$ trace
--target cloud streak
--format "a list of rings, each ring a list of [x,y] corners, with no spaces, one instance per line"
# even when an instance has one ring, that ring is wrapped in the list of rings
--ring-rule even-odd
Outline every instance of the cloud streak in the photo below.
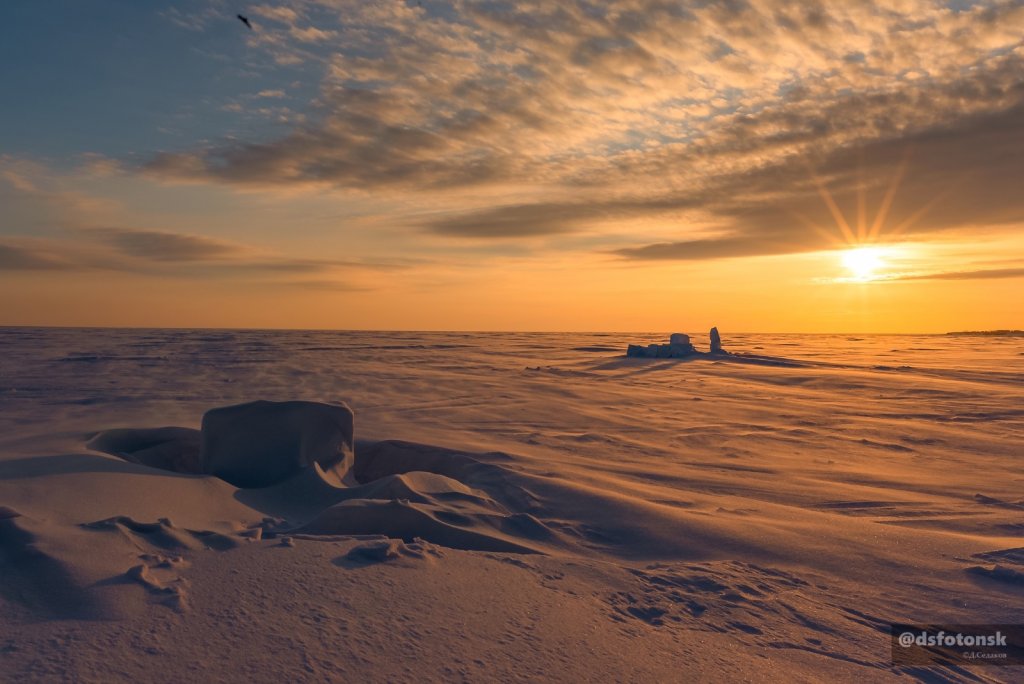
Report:
[[[150,261],[165,262],[185,262],[218,261],[237,256],[246,251],[241,246],[216,240],[208,237],[160,231],[117,228],[92,228],[89,232],[109,244],[122,254]]]
[[[83,274],[94,273],[125,273],[145,277],[163,277],[205,280],[237,280],[272,286],[343,292],[368,291],[376,288],[377,276],[408,268],[407,264],[396,262],[295,258],[276,254],[249,246],[196,235],[131,228],[90,227],[72,230],[63,238],[8,239],[0,242],[0,273],[63,272]]]
[[[0,244],[0,271],[48,271],[71,270],[75,268],[74,264],[69,263],[42,250],[37,250],[9,244]]]
[[[954,271],[920,274],[900,275],[896,276],[891,280],[979,280],[1024,278],[1024,268],[1004,268],[1002,269],[986,269],[963,271]]]

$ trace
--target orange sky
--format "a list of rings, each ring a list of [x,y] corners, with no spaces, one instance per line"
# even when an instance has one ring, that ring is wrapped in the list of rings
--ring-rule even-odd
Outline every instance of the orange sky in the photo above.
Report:
[[[1024,327],[1024,8],[1010,2],[876,2],[811,5],[755,0],[747,5],[649,2],[392,3],[292,0],[248,7],[255,29],[247,31],[216,1],[133,8],[152,33],[146,39],[107,26],[99,15],[69,17],[90,30],[56,26],[44,41],[24,44],[35,56],[0,99],[11,120],[0,136],[0,325],[52,325],[512,330],[722,330],[781,332],[915,332]],[[34,36],[32,23],[53,20],[26,10],[17,31]],[[44,99],[32,84],[74,77]],[[859,262],[843,254],[866,245],[875,250]],[[74,40],[93,42],[71,53]]]

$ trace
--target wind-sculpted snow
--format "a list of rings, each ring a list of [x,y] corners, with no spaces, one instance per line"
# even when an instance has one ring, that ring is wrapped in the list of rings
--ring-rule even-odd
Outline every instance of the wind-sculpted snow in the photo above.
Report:
[[[526,334],[0,329],[0,676],[19,681],[141,681],[157,669],[169,680],[253,681],[566,679],[636,681],[780,679],[810,681],[873,681],[900,678],[890,664],[888,625],[893,622],[1015,623],[1022,610],[1020,446],[1024,441],[1023,341],[1019,337],[907,336],[726,335],[728,353],[674,358],[626,358],[626,343],[661,344],[668,333]],[[910,674],[935,681],[997,681],[997,671],[936,664]],[[201,418],[258,400],[225,422]],[[709,349],[707,336],[692,336],[695,347]]]

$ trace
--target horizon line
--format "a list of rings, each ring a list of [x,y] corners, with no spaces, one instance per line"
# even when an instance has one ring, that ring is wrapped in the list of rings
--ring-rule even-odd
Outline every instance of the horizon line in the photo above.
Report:
[[[125,330],[212,331],[264,332],[317,332],[400,333],[421,333],[500,334],[505,333],[530,334],[670,334],[660,330],[595,330],[477,329],[427,329],[397,328],[393,329],[377,328],[314,328],[292,327],[258,327],[170,326],[120,325],[61,325],[39,324],[0,324],[0,330],[15,329],[90,330]],[[1001,327],[973,330],[955,330],[923,332],[884,332],[838,331],[801,332],[793,331],[727,331],[730,335],[860,335],[871,336],[926,335],[942,336],[959,334],[1024,333],[1022,329],[1011,327]],[[686,330],[677,328],[672,331]]]

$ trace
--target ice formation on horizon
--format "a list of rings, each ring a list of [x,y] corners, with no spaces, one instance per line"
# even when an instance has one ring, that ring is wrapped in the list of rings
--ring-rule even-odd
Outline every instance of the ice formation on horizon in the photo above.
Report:
[[[693,356],[722,355],[729,354],[723,349],[720,335],[716,326],[710,330],[710,349],[707,353],[698,351],[690,341],[689,335],[682,333],[671,333],[668,344],[628,345],[626,355],[628,357],[643,358],[684,358]]]

